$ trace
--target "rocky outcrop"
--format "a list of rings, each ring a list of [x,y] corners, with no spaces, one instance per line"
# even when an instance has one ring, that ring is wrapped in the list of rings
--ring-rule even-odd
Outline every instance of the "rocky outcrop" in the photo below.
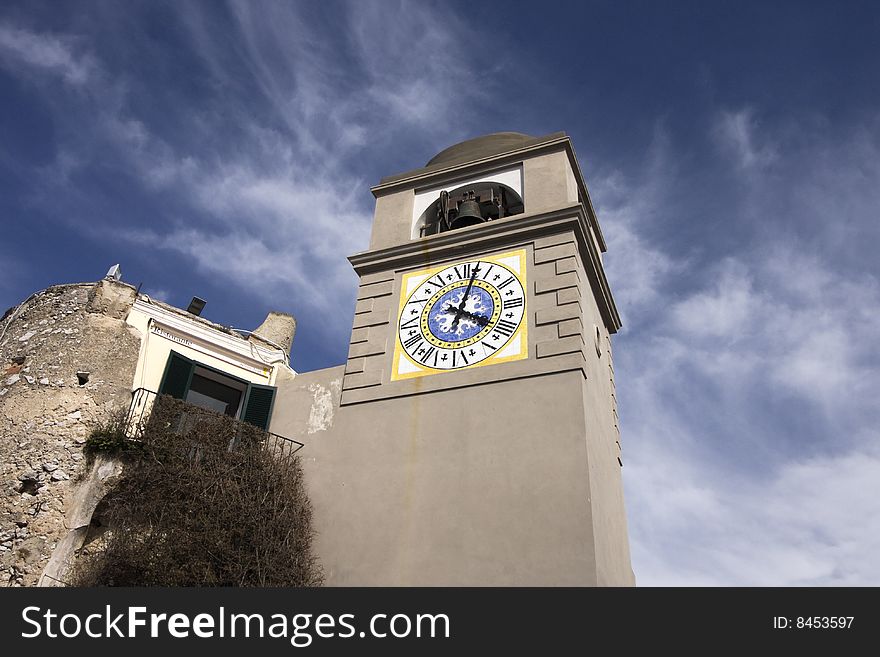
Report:
[[[97,524],[94,517],[95,509],[119,478],[124,467],[121,459],[98,455],[83,478],[72,486],[68,496],[65,526],[68,530],[58,541],[46,566],[38,582],[39,586],[57,586],[66,584],[68,573],[78,551],[88,539],[93,524]]]
[[[260,326],[251,333],[249,339],[253,341],[262,342],[270,347],[283,350],[289,359],[292,344],[296,330],[296,319],[290,314],[271,310]]]
[[[114,411],[129,404],[140,342],[138,332],[124,322],[135,296],[134,287],[107,279],[94,283],[53,286],[31,297],[0,320],[0,586],[36,585],[58,545],[71,543],[70,532],[82,527],[82,508],[77,513],[77,499],[90,497],[88,491],[78,490],[96,483],[84,470],[82,447],[92,429],[105,422]]]

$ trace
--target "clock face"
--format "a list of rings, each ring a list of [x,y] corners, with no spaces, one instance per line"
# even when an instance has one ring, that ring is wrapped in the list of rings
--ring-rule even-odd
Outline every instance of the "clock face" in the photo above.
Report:
[[[403,281],[392,380],[503,362],[527,357],[525,310],[525,249],[514,252],[462,261],[405,275]]]

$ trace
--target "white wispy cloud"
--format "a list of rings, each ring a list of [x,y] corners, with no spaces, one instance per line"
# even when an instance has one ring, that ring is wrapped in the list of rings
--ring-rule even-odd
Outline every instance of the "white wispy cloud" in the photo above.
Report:
[[[880,162],[864,157],[879,136],[874,123],[834,139],[805,129],[791,142],[782,134],[757,135],[749,112],[720,112],[739,151],[735,194],[726,199],[728,225],[736,228],[738,240],[726,243],[716,259],[682,259],[659,244],[645,245],[644,235],[651,234],[651,214],[636,209],[657,205],[657,195],[649,184],[620,182],[617,189],[594,185],[594,196],[623,199],[601,217],[607,234],[616,235],[608,220],[621,221],[634,239],[617,239],[607,261],[616,294],[634,294],[630,315],[654,319],[637,324],[616,340],[616,368],[620,400],[625,479],[635,571],[641,585],[877,585],[880,568],[872,557],[880,543],[880,504],[871,493],[880,471],[880,416],[874,397],[880,386],[880,363],[874,346],[880,342],[880,285],[875,266],[863,266],[864,241],[873,233],[876,190],[863,182],[880,174]],[[692,188],[685,172],[673,177],[657,172],[661,187]],[[664,212],[675,213],[687,202],[667,193]],[[754,168],[772,163],[778,172],[771,176],[753,176]],[[639,288],[615,284],[625,277],[648,281]],[[843,226],[863,240],[845,241],[837,238]],[[822,203],[804,204],[802,191],[810,189]],[[828,222],[827,207],[847,209]],[[663,267],[658,276],[656,262],[675,262],[680,268]]]
[[[87,84],[94,71],[95,63],[90,55],[75,51],[74,38],[47,34],[42,34],[7,24],[0,24],[0,62],[5,62],[8,67],[26,66],[30,68],[60,75],[67,83],[77,86]]]
[[[723,111],[719,113],[715,127],[715,136],[720,146],[732,154],[738,165],[743,169],[761,168],[774,162],[777,158],[776,146],[771,142],[756,136],[756,132],[761,128],[753,108],[748,107],[734,111]]]
[[[431,7],[398,0],[384,3],[358,2],[352,4],[348,25],[367,78],[366,92],[371,102],[382,111],[380,116],[389,115],[421,131],[443,135],[444,140],[454,140],[471,114],[467,107],[475,98],[484,97],[492,82],[473,67],[473,60],[464,56],[472,29],[451,12],[443,12]]]
[[[670,275],[683,269],[686,259],[686,254],[669,254],[646,237],[651,226],[670,204],[677,172],[674,162],[670,157],[668,138],[662,124],[655,125],[654,137],[642,168],[627,175],[617,170],[598,175],[588,182],[600,218],[608,249],[605,259],[614,293],[623,315],[625,330],[629,330],[629,325],[650,319],[661,292],[668,284]]]
[[[684,455],[655,450],[648,458],[633,459],[627,490],[640,500],[632,523],[634,560],[642,567],[637,572],[640,585],[691,585],[792,586],[819,585],[857,586],[874,585],[880,580],[880,565],[873,557],[880,545],[880,515],[876,501],[868,492],[875,488],[880,471],[880,455],[875,438],[873,449],[855,450],[838,455],[791,459],[763,481],[738,478],[719,482],[715,471],[702,469]]]
[[[298,313],[315,313],[326,319],[325,330],[342,345],[350,324],[345,312],[327,313],[329,307],[352,304],[356,279],[345,257],[367,248],[373,205],[357,166],[366,148],[384,147],[398,138],[453,133],[465,112],[453,104],[482,93],[464,59],[456,53],[449,20],[428,6],[393,12],[372,3],[341,4],[337,35],[324,39],[312,13],[300,4],[229,2],[226,22],[203,6],[185,3],[177,9],[180,22],[188,31],[196,53],[210,75],[211,87],[230,90],[221,107],[206,106],[172,116],[169,133],[129,101],[140,81],[116,71],[84,43],[72,50],[73,37],[23,32],[10,27],[0,34],[0,43],[18,57],[49,68],[71,82],[87,83],[87,94],[67,101],[71,117],[58,112],[58,123],[77,135],[90,134],[88,139],[61,141],[54,166],[44,168],[46,187],[54,191],[37,199],[42,205],[74,200],[89,203],[72,182],[75,173],[110,161],[153,196],[173,201],[154,227],[102,221],[92,215],[86,223],[75,208],[56,213],[96,239],[112,235],[132,243],[185,256],[196,270],[274,304],[280,298],[292,300]],[[425,56],[414,58],[388,41],[389,30],[418,37]],[[244,87],[261,95],[257,102],[241,95]],[[202,144],[178,138],[202,135]],[[87,125],[72,126],[87,117]]]
[[[767,319],[763,316],[762,298],[754,291],[748,270],[742,263],[729,257],[722,262],[717,278],[711,288],[701,290],[672,305],[670,311],[675,330],[681,334],[697,338],[709,337],[729,340],[743,340],[754,334],[755,327]]]
[[[153,298],[163,302],[168,303],[172,296],[171,291],[163,288],[147,288],[142,290],[143,293]]]

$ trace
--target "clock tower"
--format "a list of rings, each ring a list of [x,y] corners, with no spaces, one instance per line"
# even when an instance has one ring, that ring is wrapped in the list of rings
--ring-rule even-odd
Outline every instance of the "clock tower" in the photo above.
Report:
[[[360,278],[347,363],[337,368],[301,374],[280,385],[271,430],[306,442],[302,455],[317,530],[316,547],[330,585],[633,585],[620,471],[622,466],[610,338],[621,325],[601,262],[605,244],[570,140],[563,132],[537,138],[517,133],[498,133],[459,143],[440,153],[419,169],[384,178],[373,189],[376,207],[369,250],[349,257]]]

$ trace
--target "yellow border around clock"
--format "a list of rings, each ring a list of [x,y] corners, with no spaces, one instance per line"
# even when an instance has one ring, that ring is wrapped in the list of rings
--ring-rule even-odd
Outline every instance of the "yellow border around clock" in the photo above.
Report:
[[[404,274],[401,281],[399,305],[394,322],[395,345],[392,363],[391,381],[401,380],[429,375],[456,372],[528,358],[529,351],[527,330],[528,320],[528,295],[526,263],[527,259],[526,249],[519,249],[512,251],[488,256],[464,258],[433,267]],[[400,316],[410,295],[406,294],[409,280],[414,277],[422,277],[429,278],[438,272],[461,263],[478,261],[494,263],[500,266],[504,266],[499,260],[517,255],[520,260],[520,274],[514,273],[522,286],[524,292],[523,307],[523,317],[519,327],[505,344],[505,346],[518,338],[521,346],[520,353],[502,357],[490,356],[478,363],[461,368],[443,370],[424,367],[409,357],[401,344],[399,334]],[[401,356],[419,370],[399,375],[398,372]]]

